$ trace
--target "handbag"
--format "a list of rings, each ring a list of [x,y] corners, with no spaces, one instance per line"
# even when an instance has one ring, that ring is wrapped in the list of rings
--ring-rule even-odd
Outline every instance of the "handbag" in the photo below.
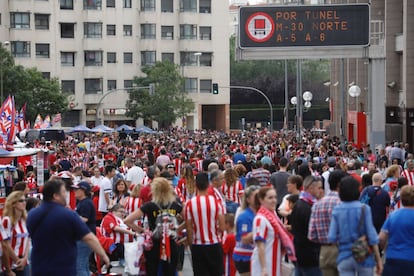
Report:
[[[373,251],[371,246],[369,246],[368,241],[366,235],[361,235],[352,245],[351,249],[353,258],[358,262],[361,263],[365,261],[372,253]],[[365,212],[365,206],[363,203],[361,212],[361,216],[359,220],[358,231],[358,233],[362,233],[363,229],[364,220]]]
[[[143,253],[143,249],[144,239],[141,235],[137,239],[132,242],[126,243],[124,243],[124,249],[125,269],[125,273],[128,273],[128,275],[138,275],[140,271],[140,259]]]
[[[294,274],[295,267],[293,263],[289,262],[286,261],[286,260],[282,260],[280,270],[281,276],[293,276]]]

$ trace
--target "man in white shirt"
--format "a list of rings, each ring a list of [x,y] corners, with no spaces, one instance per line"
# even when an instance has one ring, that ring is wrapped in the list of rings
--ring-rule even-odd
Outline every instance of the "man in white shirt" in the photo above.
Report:
[[[137,184],[141,184],[146,175],[142,168],[135,164],[134,163],[131,158],[126,158],[125,160],[125,164],[128,169],[126,176],[126,180],[129,186],[132,184],[137,185]]]
[[[105,168],[105,176],[101,182],[101,184],[99,192],[98,211],[105,215],[108,213],[108,206],[110,202],[111,198],[112,190],[112,179],[114,176],[116,172],[116,168],[115,167],[111,165],[107,165]]]

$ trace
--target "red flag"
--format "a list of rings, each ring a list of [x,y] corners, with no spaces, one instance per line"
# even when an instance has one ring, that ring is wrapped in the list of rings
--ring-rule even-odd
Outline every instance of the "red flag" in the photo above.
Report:
[[[16,133],[16,113],[14,101],[14,97],[12,97],[9,95],[5,101],[4,101],[1,109],[0,120],[1,134],[3,142],[3,147],[4,145],[5,140],[6,142],[6,149],[9,150],[13,150],[13,145]]]

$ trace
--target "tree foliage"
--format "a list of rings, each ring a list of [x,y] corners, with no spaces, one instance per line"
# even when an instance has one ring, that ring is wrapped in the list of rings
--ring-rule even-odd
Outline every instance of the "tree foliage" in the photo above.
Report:
[[[142,118],[150,121],[152,120],[157,121],[160,127],[168,127],[176,120],[181,117],[186,115],[194,110],[194,102],[189,98],[187,93],[183,91],[183,84],[184,80],[179,71],[178,66],[167,61],[165,62],[158,62],[153,66],[146,66],[141,71],[147,76],[143,77],[134,77],[134,83],[139,87],[146,87],[154,83],[154,93],[151,95],[148,89],[144,89],[130,90],[127,105],[128,110],[127,115],[135,119]]]
[[[3,83],[4,99],[8,95],[14,95],[17,109],[21,107],[26,103],[27,104],[26,115],[26,119],[32,121],[34,120],[37,114],[41,114],[42,116],[65,112],[67,108],[67,99],[65,95],[61,93],[59,82],[56,78],[50,80],[46,79],[42,76],[42,73],[35,68],[25,68],[20,65],[15,65],[13,58],[10,54],[4,47],[0,46],[0,65],[2,65],[3,77]]]
[[[238,85],[254,87],[264,92],[270,99],[273,105],[283,105],[284,101],[285,85],[285,60],[270,60],[235,61],[235,36],[230,39],[230,71],[231,85]],[[322,103],[329,94],[329,89],[322,84],[330,78],[329,64],[329,60],[304,60],[302,63],[302,85],[303,91],[310,90],[313,94],[313,98],[312,103]],[[250,103],[251,104],[260,104],[265,103],[264,98],[257,95],[257,93],[246,91],[243,93],[231,93],[231,103],[237,105]],[[289,98],[295,96],[296,92],[296,60],[287,60],[288,74],[288,86]]]

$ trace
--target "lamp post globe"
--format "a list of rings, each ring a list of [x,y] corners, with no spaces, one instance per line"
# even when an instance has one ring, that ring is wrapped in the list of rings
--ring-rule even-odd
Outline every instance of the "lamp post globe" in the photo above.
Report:
[[[313,96],[311,92],[309,91],[305,91],[303,94],[303,98],[306,102],[310,102],[312,100]]]
[[[361,94],[361,90],[359,86],[355,85],[352,85],[348,90],[348,94],[352,97],[357,97]]]

